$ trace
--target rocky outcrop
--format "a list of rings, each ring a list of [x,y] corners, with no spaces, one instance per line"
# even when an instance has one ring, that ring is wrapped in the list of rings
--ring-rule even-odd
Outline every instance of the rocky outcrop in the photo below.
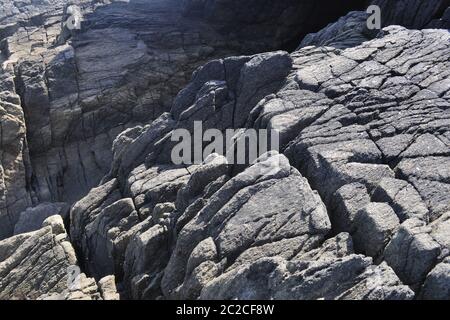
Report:
[[[448,0],[432,0],[424,2],[423,1],[409,0],[392,1],[386,0],[375,0],[372,2],[381,8],[383,25],[387,25],[398,24],[412,29],[423,28],[429,25],[434,19],[445,18],[445,12],[450,4]],[[441,24],[440,28],[446,28],[447,26]],[[442,24],[445,21],[441,21]]]
[[[7,239],[0,242],[0,299],[49,299],[53,298],[78,299],[96,299],[109,298],[114,288],[110,288],[107,295],[100,293],[94,280],[87,278],[84,274],[79,272],[76,255],[70,242],[59,214],[48,218],[43,223],[41,229],[28,233],[23,233]]]
[[[407,300],[414,296],[412,291],[406,286],[402,285],[392,270],[384,263],[378,266],[371,265],[371,259],[360,255],[352,254],[351,239],[347,234],[339,234],[336,238],[332,238],[326,241],[323,246],[304,255],[299,255],[288,261],[280,257],[259,259],[255,263],[231,271],[216,279],[203,290],[201,298],[208,299],[280,299],[287,300],[298,299],[309,300],[324,299],[328,300],[332,299]]]
[[[302,1],[174,1],[78,3],[84,18],[78,31],[61,24],[71,13],[57,0],[52,9],[40,2],[5,6],[1,31],[4,72],[1,76],[0,240],[0,298],[69,299],[450,299],[448,285],[450,194],[449,179],[450,131],[449,30],[439,29],[410,30],[400,26],[389,26],[380,31],[366,29],[367,13],[355,11],[297,42],[317,25],[299,17],[321,13],[320,6],[310,6]],[[172,159],[181,133],[193,136],[199,128],[221,134],[232,131],[229,148],[244,145],[244,154],[252,150],[245,142],[247,129],[276,131],[281,146],[238,165],[217,148],[199,158],[207,141],[189,141],[193,151],[182,155],[193,160],[181,164]],[[382,7],[385,24],[399,23],[412,28],[445,25],[445,1],[435,1],[433,5],[412,1],[374,1]],[[296,51],[253,52],[297,47]],[[36,6],[37,17],[30,19],[26,13]],[[71,275],[68,269],[79,272],[73,283]],[[326,13],[318,23],[329,23]],[[288,32],[301,25],[302,31]]]
[[[342,17],[337,21],[330,24],[318,32],[309,34],[302,40],[300,47],[305,47],[310,45],[319,46],[329,46],[342,49],[353,47],[376,37],[379,31],[378,27],[369,26],[368,21],[372,23],[379,18],[379,22],[381,27],[392,25],[400,25],[411,29],[434,28],[439,28],[446,29],[450,28],[450,2],[447,0],[432,0],[427,2],[412,0],[401,0],[397,1],[379,0],[368,1],[369,6],[367,12],[363,11],[353,11]],[[380,9],[374,12],[373,5],[377,6]],[[379,16],[373,15],[379,12]]]
[[[286,158],[281,155],[274,155],[254,165],[226,182],[208,201],[191,220],[187,221],[177,236],[176,243],[162,279],[162,291],[165,296],[171,298],[197,298],[205,285],[213,278],[225,272],[253,262],[266,256],[286,255],[291,257],[309,249],[321,241],[330,230],[330,225],[326,211],[319,197],[309,187],[307,183],[296,170],[290,167]],[[276,161],[281,165],[274,171],[267,174],[261,169]],[[267,197],[273,197],[272,201],[265,203]]]
[[[426,225],[430,222],[440,224],[440,219],[448,209],[448,167],[446,163],[450,149],[447,137],[450,123],[448,116],[448,96],[449,86],[446,71],[433,73],[432,69],[441,64],[440,70],[448,70],[448,31],[410,31],[397,27],[391,27],[384,30],[383,37],[346,50],[306,48],[294,54],[294,66],[298,66],[289,85],[275,97],[262,104],[258,111],[257,125],[275,127],[289,119],[289,125],[295,133],[302,126],[297,137],[287,144],[286,152],[291,160],[308,179],[313,188],[317,189],[331,211],[332,221],[338,221],[336,231],[346,231],[352,233],[359,252],[385,260],[395,271],[403,282],[416,288],[422,284],[425,276],[442,257],[448,254],[448,246],[437,242],[428,230],[412,232],[410,236],[403,235],[412,224]],[[307,97],[313,91],[315,97],[309,107],[316,110],[318,115],[306,127],[304,113],[294,97]],[[415,43],[412,47],[405,45],[400,49],[388,44],[391,39],[395,43]],[[325,100],[329,108],[321,112]],[[398,228],[398,221],[405,222]],[[419,219],[413,223],[409,218]],[[413,62],[411,56],[418,57]]]
[[[1,101],[0,110],[0,182],[0,239],[3,239],[13,234],[15,225],[18,219],[18,214],[23,210],[32,204],[31,200],[31,196],[27,189],[27,181],[29,181],[29,171],[27,171],[28,148],[25,135],[26,129],[24,118],[24,114],[20,104],[20,98],[15,92],[14,78],[11,70],[0,73],[0,97]]]
[[[109,260],[109,267],[118,266],[114,272],[123,275],[126,296],[137,299],[145,298],[150,299],[161,297],[183,299],[208,298],[295,299],[330,298],[411,299],[414,295],[408,287],[404,286],[387,265],[376,267],[372,265],[372,259],[353,253],[353,242],[347,233],[325,241],[331,228],[326,209],[319,196],[311,190],[306,180],[288,162],[284,155],[272,154],[230,179],[229,166],[222,157],[213,155],[202,165],[190,171],[189,181],[184,180],[175,200],[156,205],[151,215],[127,230],[121,230],[126,250],[117,263]],[[342,281],[333,277],[341,273],[348,275],[346,288],[323,287],[318,291],[306,286],[292,296],[293,286],[308,268],[304,266],[305,261],[311,261],[311,268],[317,268],[317,259],[324,259],[322,267],[328,270],[315,285],[318,289],[326,283]],[[177,180],[164,172],[157,177],[161,182],[152,185],[173,185]],[[96,238],[96,242],[82,244],[82,251],[103,246],[109,241]],[[280,283],[275,277],[289,277],[285,283]],[[274,163],[280,164],[276,170],[266,170]],[[89,260],[89,265],[101,266],[101,262]],[[107,234],[114,233],[119,229],[114,226]],[[269,197],[273,200],[269,204],[263,201]],[[268,288],[272,282],[280,287]],[[247,281],[247,273],[253,275]],[[100,194],[95,189],[92,194]],[[283,273],[292,272],[290,276]],[[93,208],[92,214],[98,210]]]

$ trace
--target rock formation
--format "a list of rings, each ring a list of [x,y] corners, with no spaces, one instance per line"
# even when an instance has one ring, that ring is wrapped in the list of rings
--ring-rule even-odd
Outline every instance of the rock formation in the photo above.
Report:
[[[3,122],[2,150],[5,154],[2,161],[1,180],[9,192],[2,196],[0,220],[3,227],[0,239],[12,235],[17,216],[28,207],[43,202],[65,202],[71,205],[99,183],[104,174],[108,172],[112,160],[111,147],[116,136],[125,129],[147,124],[171,108],[172,100],[188,81],[192,72],[199,66],[214,58],[246,53],[254,53],[288,46],[291,41],[296,41],[302,32],[324,25],[356,5],[354,0],[325,15],[316,7],[295,1],[283,1],[272,8],[269,1],[255,1],[244,9],[238,1],[213,1],[206,7],[194,5],[191,1],[171,0],[132,0],[128,2],[91,1],[85,0],[73,1],[82,14],[79,29],[68,30],[67,22],[71,16],[67,11],[66,1],[30,1],[26,3],[3,0],[0,13],[0,36],[2,52],[2,99],[7,117]],[[318,18],[314,25],[307,24],[304,14]]]
[[[368,15],[357,0],[338,6],[324,0],[313,6],[309,1],[222,1],[167,0],[118,2],[81,0],[73,2],[83,15],[79,30],[66,24],[72,13],[62,0],[17,2],[0,0],[1,70],[0,81],[0,299],[450,299],[450,33],[448,1],[372,1],[381,7],[383,30],[370,30],[367,26]],[[204,130],[250,129],[278,131],[281,146],[244,165],[229,163],[224,155],[212,154],[200,163],[180,165],[172,162],[173,138],[178,129],[193,134],[196,121],[201,121]]]

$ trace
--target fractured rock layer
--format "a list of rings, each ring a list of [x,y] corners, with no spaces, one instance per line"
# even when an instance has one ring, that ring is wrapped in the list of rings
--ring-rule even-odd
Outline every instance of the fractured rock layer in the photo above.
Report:
[[[194,1],[77,2],[84,15],[80,30],[71,30],[62,24],[69,14],[61,1],[17,3],[3,0],[0,23],[2,73],[0,77],[0,299],[17,299],[450,299],[449,283],[450,233],[450,132],[449,31],[444,29],[411,30],[394,25],[377,32],[367,29],[365,12],[352,12],[299,42],[300,36],[316,29],[305,19],[294,22],[306,10],[310,16],[322,12],[300,1]],[[250,164],[235,165],[216,152],[197,163],[175,164],[171,157],[178,128],[192,135],[199,120],[204,130],[238,130],[233,143],[243,142],[243,128],[277,130],[281,149],[266,153]],[[412,28],[447,28],[447,1],[404,1],[373,1],[382,7],[385,25],[397,23]],[[349,11],[345,8],[320,21],[322,25]],[[298,46],[294,52],[276,51],[258,54],[254,52]],[[73,283],[69,269],[81,272]]]
[[[169,114],[165,114],[153,124],[130,135],[127,143],[119,148],[126,151],[117,161],[102,187],[113,186],[123,196],[97,203],[90,213],[83,211],[91,220],[108,203],[131,197],[129,213],[136,209],[140,222],[128,230],[121,229],[128,217],[116,224],[120,229],[111,233],[128,242],[125,251],[112,265],[118,266],[127,295],[133,298],[267,298],[341,299],[350,298],[385,299],[411,299],[415,294],[407,285],[419,293],[427,277],[427,287],[440,285],[428,273],[449,254],[448,235],[444,235],[450,203],[447,180],[449,147],[448,76],[449,33],[443,30],[410,31],[400,27],[389,27],[376,39],[356,47],[345,49],[307,47],[290,54],[281,52],[213,61],[196,72],[190,85],[179,93]],[[175,128],[191,129],[194,120],[202,120],[206,128],[235,128],[245,125],[259,129],[268,128],[279,130],[284,153],[302,174],[290,166],[284,155],[271,155],[243,171],[226,164],[218,157],[207,159],[203,165],[180,168],[170,164],[168,153],[171,149],[170,132]],[[348,251],[321,257],[312,253],[327,251],[333,233],[347,242]],[[302,273],[317,265],[324,269],[313,286]],[[99,245],[95,242],[78,243],[81,251],[88,253]],[[75,224],[75,233],[89,234],[89,227]],[[334,288],[330,283],[346,283],[347,287]],[[267,170],[272,163],[279,163],[277,171]],[[72,213],[72,220],[77,221],[79,214],[76,208]],[[94,191],[87,197],[96,197],[100,192]],[[338,278],[344,273],[349,279]],[[306,264],[311,255],[311,267]],[[132,162],[137,169],[129,169]]]
[[[66,23],[71,17],[65,1],[33,1],[21,3],[3,0],[1,4],[0,18],[1,62],[6,73],[2,77],[2,101],[8,106],[2,124],[9,135],[2,134],[2,176],[3,191],[0,216],[6,226],[0,238],[10,236],[20,213],[30,206],[45,202],[65,202],[72,204],[97,185],[112,161],[111,146],[117,135],[125,129],[150,122],[169,109],[176,94],[188,81],[193,69],[211,59],[245,53],[253,53],[278,48],[298,39],[301,30],[315,30],[356,5],[356,1],[351,1],[345,6],[333,7],[325,16],[317,7],[302,1],[283,1],[274,5],[266,1],[251,1],[243,7],[240,1],[213,1],[204,7],[185,1],[172,0],[132,1],[94,1],[82,0],[71,2],[79,7],[82,18],[79,29],[69,30]],[[317,25],[309,21],[318,20]]]

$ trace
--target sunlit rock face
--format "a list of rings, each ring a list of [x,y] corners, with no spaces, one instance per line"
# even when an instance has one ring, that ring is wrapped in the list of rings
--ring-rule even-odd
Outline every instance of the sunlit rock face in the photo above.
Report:
[[[119,137],[112,168],[102,184],[74,206],[71,216],[74,245],[82,255],[82,261],[98,279],[113,271],[124,286],[124,295],[131,298],[215,299],[411,299],[422,294],[429,297],[431,288],[437,288],[436,296],[441,296],[446,287],[441,277],[450,251],[448,234],[449,188],[449,87],[447,81],[449,38],[447,30],[411,30],[398,26],[384,28],[377,38],[346,49],[308,46],[291,53],[281,51],[215,60],[198,69],[189,85],[177,95],[170,113],[165,113],[150,125],[123,132]],[[169,137],[180,127],[192,132],[192,122],[201,120],[205,126],[222,130],[244,126],[257,129],[275,128],[280,132],[281,154],[271,153],[242,170],[215,155],[200,165],[175,166],[168,155],[173,143]],[[101,247],[110,249],[108,257],[95,253]],[[264,171],[276,162],[277,170]],[[414,66],[409,58],[413,55],[417,57]]]
[[[318,17],[321,25],[331,21],[345,8],[330,9],[331,13],[325,14],[312,5],[304,5],[304,1],[280,1],[274,5],[266,1],[231,2],[227,1],[208,2],[201,6],[176,0],[130,1],[75,1],[82,17],[79,27],[72,30],[61,26],[72,17],[64,1],[3,2],[0,15],[3,63],[16,87],[8,89],[12,95],[19,95],[21,100],[16,122],[17,141],[4,162],[5,189],[16,190],[5,195],[2,207],[7,212],[11,231],[19,213],[30,205],[45,201],[73,203],[95,186],[108,170],[112,159],[111,144],[119,132],[138,124],[146,124],[170,109],[173,98],[187,82],[196,68],[209,60],[237,54],[267,51],[286,46],[292,41],[296,42],[304,31],[315,31],[320,27],[310,23],[312,15]],[[26,126],[27,143],[23,140]],[[14,164],[15,170],[8,170]]]
[[[450,153],[449,13],[447,1],[372,1],[380,7],[382,31],[368,28],[369,15],[361,1],[178,0],[76,1],[71,9],[61,0],[0,1],[0,298],[12,299],[449,299],[450,215],[449,159]],[[236,165],[215,152],[198,163],[176,164],[172,158],[175,131],[182,130],[192,135],[198,121],[222,135],[227,129],[277,130],[280,150],[264,153],[256,162]],[[72,270],[80,277],[74,287]]]

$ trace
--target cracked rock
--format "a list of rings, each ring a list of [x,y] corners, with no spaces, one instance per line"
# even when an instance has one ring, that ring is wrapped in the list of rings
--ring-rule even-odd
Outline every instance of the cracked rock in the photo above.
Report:
[[[69,15],[65,1],[0,1],[0,299],[275,299],[378,300],[449,299],[450,213],[450,36],[448,30],[448,1],[374,0],[382,8],[383,30],[368,30],[365,11],[360,1],[286,1],[188,0],[75,1],[83,17],[79,30],[70,30],[65,22]],[[201,158],[180,163],[172,159],[178,133],[194,136],[200,121],[203,131],[213,129],[218,136],[233,131],[232,148],[245,140],[245,129],[274,130],[280,137],[279,149],[273,144],[245,164],[235,164],[227,153],[209,148]],[[204,151],[208,141],[191,140],[190,146]],[[202,153],[183,151],[183,159]],[[246,154],[252,147],[244,144]]]

